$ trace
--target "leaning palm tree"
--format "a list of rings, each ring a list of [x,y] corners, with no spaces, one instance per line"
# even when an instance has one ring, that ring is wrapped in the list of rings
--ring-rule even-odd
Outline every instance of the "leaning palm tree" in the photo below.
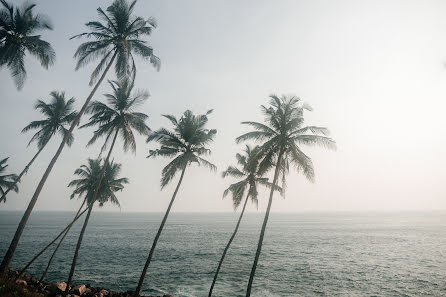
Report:
[[[7,162],[9,158],[5,158],[1,160],[0,161],[0,191],[2,195],[5,193],[5,189],[12,189],[16,192],[20,191],[19,190],[18,186],[13,182],[17,179],[17,174],[4,174],[6,168],[8,167]],[[6,200],[7,199],[3,200],[6,201]]]
[[[257,188],[259,184],[271,188],[272,184],[263,176],[272,164],[268,164],[262,168],[259,167],[259,161],[256,155],[258,151],[259,147],[257,146],[252,149],[247,145],[244,151],[244,155],[238,154],[236,156],[237,162],[242,168],[238,168],[235,166],[229,166],[222,174],[223,178],[224,178],[229,176],[240,180],[237,182],[232,184],[224,191],[223,196],[224,198],[231,192],[234,210],[236,210],[241,204],[246,192],[246,196],[243,205],[242,210],[233,233],[230,238],[224,250],[216,271],[214,277],[208,296],[211,297],[222,263],[231,244],[237,233],[241,221],[244,214],[248,199],[251,198],[251,200],[257,207],[258,201],[258,190]],[[280,187],[276,186],[276,190],[280,190]]]
[[[136,68],[133,58],[133,54],[149,60],[158,70],[160,64],[159,59],[153,55],[153,50],[141,37],[150,35],[156,24],[153,19],[144,20],[143,18],[133,16],[133,12],[136,0],[129,4],[126,0],[116,0],[104,11],[98,7],[98,13],[100,18],[104,23],[97,21],[93,21],[86,24],[91,32],[78,35],[74,37],[84,36],[94,40],[81,44],[75,54],[75,58],[78,60],[77,69],[100,57],[100,61],[92,74],[92,84],[102,71],[102,74],[96,83],[69,129],[67,134],[62,141],[42,177],[19,224],[19,225],[0,266],[0,275],[5,273],[13,256],[29,217],[34,207],[46,181],[62,151],[69,137],[87,108],[93,96],[110,68],[114,64],[118,77],[122,77],[129,73],[129,69],[135,76]],[[132,65],[130,68],[126,65]]]
[[[275,164],[275,168],[273,182],[273,186],[270,191],[269,200],[261,231],[256,253],[249,280],[246,295],[247,297],[251,295],[251,290],[256,269],[261,250],[268,219],[272,203],[274,191],[274,188],[278,183],[279,174],[282,176],[282,189],[285,185],[286,175],[289,171],[289,166],[294,165],[297,171],[302,172],[308,180],[314,181],[314,169],[311,159],[301,150],[300,145],[306,145],[313,146],[317,145],[332,149],[336,148],[335,143],[332,139],[328,137],[329,133],[327,128],[312,126],[304,126],[304,110],[312,111],[310,106],[302,102],[298,97],[292,96],[282,96],[270,95],[270,107],[262,106],[262,110],[265,116],[265,124],[256,122],[241,122],[252,127],[255,131],[249,132],[242,135],[236,139],[238,143],[244,141],[249,140],[262,141],[258,156],[260,167],[273,163]]]
[[[210,130],[205,127],[208,121],[208,116],[213,110],[209,110],[205,115],[194,115],[190,110],[186,110],[178,121],[173,115],[162,115],[172,123],[174,127],[173,131],[162,128],[154,132],[148,137],[147,142],[156,141],[160,144],[160,148],[155,150],[150,150],[148,157],[155,157],[159,156],[164,157],[175,158],[162,170],[161,187],[162,189],[173,179],[178,172],[181,172],[179,180],[168,207],[154,240],[135,292],[135,296],[139,296],[146,274],[160,236],[183,179],[186,168],[193,163],[207,167],[212,170],[216,171],[216,166],[201,157],[201,156],[210,154],[211,152],[207,147],[213,140],[217,130],[212,129]]]
[[[69,183],[69,186],[75,188],[70,198],[79,197],[83,197],[86,201],[88,209],[86,217],[79,236],[74,255],[67,284],[67,291],[69,290],[74,273],[78,255],[82,241],[94,204],[98,202],[101,208],[105,203],[110,202],[116,205],[120,206],[119,202],[114,192],[123,191],[124,185],[128,183],[128,178],[118,178],[121,170],[121,165],[116,163],[102,163],[100,158],[96,159],[97,160],[88,159],[88,165],[82,165],[75,171],[75,175],[79,176],[79,178],[74,180]],[[96,190],[99,178],[104,167],[106,168],[99,191]]]
[[[58,133],[64,138],[68,133],[67,127],[76,117],[78,113],[73,110],[74,98],[67,100],[65,98],[65,93],[54,91],[50,93],[51,99],[51,103],[46,103],[42,100],[38,100],[34,108],[38,110],[46,117],[43,120],[33,121],[22,130],[22,133],[32,130],[38,129],[31,139],[28,144],[29,146],[33,141],[37,142],[38,151],[29,162],[7,190],[2,195],[0,198],[0,202],[6,201],[6,196],[13,187],[19,182],[22,177],[29,169],[29,168],[48,143],[52,136]],[[74,137],[70,134],[67,141],[67,145],[71,146]]]
[[[30,54],[38,59],[42,67],[47,69],[55,62],[55,52],[51,45],[46,41],[42,40],[40,35],[35,34],[42,30],[52,30],[52,26],[47,18],[43,15],[34,13],[35,4],[25,4],[22,8],[15,7],[4,0],[0,0],[2,7],[0,10],[0,68],[5,66],[9,69],[18,89],[22,89],[26,78],[25,59],[26,55]]]

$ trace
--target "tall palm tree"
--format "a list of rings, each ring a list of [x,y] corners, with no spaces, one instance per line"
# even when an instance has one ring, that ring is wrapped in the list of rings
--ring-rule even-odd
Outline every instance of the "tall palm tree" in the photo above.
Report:
[[[115,64],[115,69],[119,77],[124,76],[129,69],[124,65],[132,65],[133,75],[134,77],[136,67],[133,58],[133,54],[149,60],[158,70],[160,64],[159,59],[153,55],[153,50],[141,37],[150,35],[155,26],[153,19],[145,20],[143,18],[133,16],[133,12],[136,1],[128,4],[126,0],[116,0],[104,11],[100,8],[98,8],[99,17],[103,20],[104,24],[99,21],[90,22],[85,25],[92,31],[75,36],[76,37],[84,36],[95,40],[81,44],[76,52],[75,56],[78,60],[77,69],[98,58],[102,58],[92,74],[92,78],[96,78],[100,73],[104,69],[100,77],[87,98],[78,115],[70,127],[67,134],[62,141],[42,177],[19,224],[18,228],[0,265],[0,275],[6,273],[28,219],[34,207],[46,181],[72,132],[87,108],[94,94],[106,75],[111,66]]]
[[[269,200],[261,231],[256,253],[249,280],[246,295],[247,297],[251,295],[251,290],[256,269],[261,250],[266,227],[272,203],[274,191],[273,187],[278,184],[279,175],[282,175],[282,189],[285,185],[286,175],[289,171],[290,164],[295,166],[296,170],[303,173],[308,180],[314,181],[314,169],[311,159],[301,150],[300,145],[304,145],[313,146],[317,145],[332,149],[336,148],[335,142],[327,136],[330,134],[327,128],[312,126],[304,126],[304,110],[310,111],[313,109],[308,105],[302,102],[298,97],[292,96],[282,96],[270,95],[270,107],[261,106],[262,110],[265,116],[265,123],[251,122],[241,122],[252,127],[254,131],[243,134],[236,139],[237,143],[248,140],[262,141],[258,156],[261,160],[258,166],[262,167],[266,164],[275,163],[275,168],[273,182],[273,186],[270,191]]]
[[[0,161],[0,191],[2,194],[2,196],[5,192],[4,188],[5,189],[12,189],[16,192],[20,191],[17,185],[13,185],[15,180],[17,179],[17,175],[15,174],[4,174],[6,168],[8,167],[7,162],[9,158],[5,158],[1,160]],[[7,199],[3,200],[6,201],[6,200]]]
[[[163,157],[174,158],[162,171],[161,186],[162,189],[173,179],[178,172],[182,172],[168,207],[154,240],[135,292],[135,296],[139,296],[146,274],[160,236],[183,179],[186,168],[193,163],[207,167],[212,170],[216,170],[217,167],[200,156],[208,155],[212,152],[206,147],[213,141],[217,131],[214,129],[210,129],[205,128],[208,121],[208,116],[213,110],[209,110],[205,115],[194,115],[190,110],[186,110],[178,121],[173,115],[162,115],[171,122],[174,127],[172,131],[162,128],[150,134],[146,142],[156,141],[160,144],[160,148],[155,150],[149,150],[149,157],[155,157],[159,156]]]
[[[110,202],[116,205],[120,206],[119,202],[115,194],[115,192],[123,190],[125,184],[129,183],[127,178],[118,178],[121,170],[121,165],[116,163],[102,163],[100,158],[96,159],[97,160],[88,159],[88,165],[82,165],[75,171],[75,175],[79,176],[79,178],[74,180],[69,183],[69,186],[75,188],[70,198],[81,197],[87,201],[88,211],[84,223],[79,236],[74,255],[67,284],[67,291],[69,290],[74,273],[78,255],[82,241],[94,204],[98,202],[101,208],[105,203]],[[96,191],[99,178],[104,167],[106,168],[99,191]]]
[[[0,68],[5,66],[9,69],[18,89],[22,89],[26,78],[25,59],[27,52],[38,59],[42,67],[47,69],[55,62],[55,52],[51,45],[46,41],[42,40],[40,35],[35,35],[42,30],[52,30],[52,26],[47,18],[43,15],[34,13],[35,4],[25,4],[22,8],[15,7],[4,0],[0,0],[2,7],[0,10]]]
[[[208,296],[211,297],[220,269],[229,248],[238,231],[240,223],[244,214],[248,199],[249,197],[253,203],[257,205],[258,203],[258,192],[257,188],[259,184],[271,188],[272,184],[268,180],[268,178],[263,177],[267,170],[272,164],[265,166],[262,168],[259,167],[259,161],[256,155],[259,149],[258,145],[252,149],[247,145],[244,151],[244,155],[236,154],[237,163],[242,167],[238,168],[235,166],[229,166],[222,174],[223,178],[224,178],[229,176],[240,180],[237,182],[232,184],[224,191],[223,196],[224,198],[231,192],[234,210],[235,210],[240,206],[246,190],[246,195],[242,210],[233,233],[230,238],[224,250],[216,271],[214,277]],[[276,190],[280,190],[280,187],[276,186]]]
[[[28,163],[11,185],[0,197],[0,201],[6,201],[6,196],[9,192],[20,180],[47,144],[53,135],[58,133],[64,138],[68,133],[67,127],[75,119],[78,113],[73,110],[74,98],[72,98],[67,101],[64,92],[54,91],[50,93],[51,101],[50,103],[46,103],[42,100],[38,100],[34,108],[38,110],[46,117],[43,120],[33,121],[22,130],[22,133],[32,130],[38,130],[31,139],[28,144],[29,146],[33,141],[37,142],[38,151]],[[72,135],[70,134],[67,140],[67,145],[70,147],[74,139]]]

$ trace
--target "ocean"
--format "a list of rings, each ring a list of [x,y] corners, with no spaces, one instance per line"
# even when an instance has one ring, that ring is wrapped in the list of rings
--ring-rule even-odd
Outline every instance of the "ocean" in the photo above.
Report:
[[[288,213],[273,213],[270,218],[253,287],[252,297],[324,296],[446,296],[446,212],[388,212]],[[157,295],[169,293],[176,297],[203,297],[207,296],[217,264],[238,218],[238,213],[172,213],[163,231],[145,281],[143,293]],[[134,290],[163,214],[159,213],[110,213],[93,211],[82,245],[73,282],[99,286],[119,291]],[[237,235],[228,253],[219,275],[213,296],[244,296],[259,236],[263,213],[247,213],[244,218]],[[65,212],[36,212],[32,214],[12,262],[13,268],[22,268],[35,254],[58,234],[71,219],[75,213]],[[78,222],[68,235],[60,249],[47,276],[48,281],[66,281],[82,221]],[[21,212],[0,211],[0,257],[4,255],[21,217]],[[43,255],[28,271],[39,278],[52,250]]]

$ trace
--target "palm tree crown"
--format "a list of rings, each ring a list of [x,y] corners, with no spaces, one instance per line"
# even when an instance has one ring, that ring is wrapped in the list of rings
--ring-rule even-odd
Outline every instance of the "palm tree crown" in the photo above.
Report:
[[[191,163],[196,163],[207,167],[215,171],[217,167],[200,156],[211,154],[210,151],[206,146],[212,142],[217,131],[214,129],[206,129],[205,127],[208,121],[208,116],[213,110],[209,110],[205,115],[194,115],[190,110],[186,110],[178,121],[173,115],[162,115],[172,123],[174,127],[173,132],[163,128],[151,133],[147,139],[147,142],[156,141],[162,146],[158,149],[149,151],[149,157],[155,156],[170,157],[175,157],[168,165],[164,167],[162,172],[161,187],[164,188],[170,182],[177,172],[182,170]]]
[[[119,78],[123,77],[131,73],[135,74],[136,68],[133,56],[135,54],[145,59],[150,59],[150,61],[159,71],[160,63],[160,59],[153,54],[153,50],[146,41],[139,39],[144,35],[149,36],[154,28],[156,28],[156,21],[151,18],[145,20],[140,17],[134,17],[132,15],[136,0],[129,3],[125,0],[116,0],[104,11],[100,8],[97,9],[99,17],[102,21],[93,21],[85,24],[92,32],[79,34],[71,38],[85,37],[95,39],[92,41],[86,42],[80,45],[75,54],[77,61],[76,70],[82,67],[90,62],[99,58],[101,59],[99,63],[91,75],[90,85],[93,84],[100,72],[116,56],[115,70]]]
[[[78,113],[73,111],[74,97],[66,101],[64,92],[58,92],[54,91],[50,93],[51,98],[51,102],[48,104],[41,100],[38,100],[35,106],[46,118],[43,120],[33,121],[22,130],[22,133],[31,130],[38,129],[38,130],[31,139],[29,144],[36,140],[39,149],[43,147],[55,133],[59,132],[64,137],[68,133],[68,129],[64,126],[69,126],[76,117]],[[66,143],[70,146],[74,139],[71,133]]]
[[[149,96],[147,92],[138,92],[132,95],[132,91],[134,86],[133,82],[128,79],[120,79],[122,80],[109,82],[113,92],[112,94],[104,94],[108,101],[108,105],[98,101],[91,102],[87,112],[92,114],[89,122],[81,127],[86,127],[99,125],[99,128],[95,131],[93,136],[87,145],[91,145],[100,137],[106,136],[106,141],[102,147],[101,151],[105,149],[107,144],[113,136],[113,132],[118,133],[118,130],[124,142],[124,150],[126,151],[130,148],[134,153],[136,150],[136,141],[132,129],[136,130],[140,135],[147,135],[151,129],[144,122],[149,118],[146,114],[134,111],[134,109],[144,103]]]
[[[14,7],[12,4],[8,4],[5,0],[0,0],[2,7],[0,10],[0,67],[5,65],[10,71],[18,89],[22,89],[26,76],[26,71],[24,61],[27,52],[37,58],[42,66],[46,69],[54,63],[55,59],[55,52],[51,45],[46,41],[42,40],[40,35],[35,34],[41,30],[52,30],[52,27],[48,19],[44,15],[34,13],[35,4],[26,4],[21,8]]]
[[[0,191],[3,195],[5,189],[7,189],[12,186],[17,178],[17,174],[4,174],[7,167],[8,167],[7,162],[9,158],[5,158],[1,160],[0,161]],[[19,190],[17,185],[14,185],[13,190],[16,192],[20,191]],[[6,202],[6,198],[5,200],[2,202]]]
[[[271,189],[272,185],[268,180],[268,178],[262,176],[267,172],[264,170],[267,166],[260,168],[259,165],[259,160],[256,154],[258,153],[260,147],[256,146],[252,149],[247,144],[243,155],[238,153],[236,155],[237,163],[242,167],[230,166],[222,173],[222,177],[224,178],[229,176],[241,180],[232,184],[224,191],[223,196],[224,197],[231,193],[233,201],[233,206],[236,210],[240,205],[243,199],[246,189],[248,189],[247,197],[248,195],[254,204],[258,205],[258,192],[257,187],[259,183]],[[281,189],[276,186],[277,191]]]
[[[285,177],[289,170],[289,164],[294,165],[298,171],[302,172],[308,180],[314,181],[314,170],[311,158],[306,155],[298,146],[303,145],[313,146],[317,145],[332,149],[336,148],[335,142],[328,136],[330,131],[326,128],[314,126],[304,126],[304,110],[312,111],[312,108],[307,104],[302,102],[301,99],[295,96],[282,96],[270,95],[270,107],[261,106],[263,112],[265,116],[265,124],[256,122],[241,122],[252,127],[256,130],[239,136],[236,140],[238,143],[247,140],[263,141],[258,156],[263,158],[259,166],[262,167],[268,167],[276,161],[280,153],[282,155],[279,166],[282,174],[282,182],[285,186]]]
[[[99,202],[99,206],[103,206],[104,203],[109,202],[119,206],[119,202],[115,194],[115,192],[123,190],[125,184],[129,183],[127,178],[118,178],[121,170],[121,164],[110,162],[107,163],[105,173],[96,198],[94,200],[94,193],[97,186],[99,177],[104,166],[102,160],[99,158],[95,160],[88,159],[88,165],[82,165],[73,173],[81,178],[73,180],[69,183],[69,187],[75,187],[75,188],[71,196],[72,200],[76,196],[84,196],[90,208],[95,202]]]

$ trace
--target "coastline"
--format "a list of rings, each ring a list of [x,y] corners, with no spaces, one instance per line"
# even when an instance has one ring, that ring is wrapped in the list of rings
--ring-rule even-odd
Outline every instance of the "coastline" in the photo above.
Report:
[[[64,292],[66,289],[66,282],[50,282],[40,281],[35,277],[25,272],[22,277],[18,278],[19,272],[10,267],[6,277],[0,278],[0,296],[5,297],[14,297],[18,296],[23,297],[60,297],[64,296]],[[134,291],[121,292],[114,291],[101,287],[93,287],[88,284],[80,284],[76,285],[73,285],[69,290],[67,297],[133,297]],[[141,297],[174,297],[171,295],[166,294],[161,296],[141,295]]]

